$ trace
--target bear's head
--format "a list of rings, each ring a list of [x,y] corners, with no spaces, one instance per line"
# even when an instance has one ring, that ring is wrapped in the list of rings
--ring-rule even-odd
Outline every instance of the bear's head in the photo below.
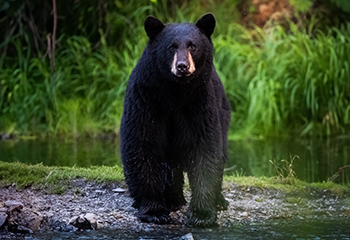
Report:
[[[151,16],[146,19],[144,24],[145,30],[150,40],[149,45],[153,59],[158,69],[163,77],[182,83],[188,83],[197,76],[201,74],[208,74],[211,70],[213,54],[213,45],[211,41],[211,36],[215,27],[215,19],[213,15],[209,13],[198,20],[196,24],[187,23],[177,24],[173,23],[164,25],[161,21],[156,18]]]

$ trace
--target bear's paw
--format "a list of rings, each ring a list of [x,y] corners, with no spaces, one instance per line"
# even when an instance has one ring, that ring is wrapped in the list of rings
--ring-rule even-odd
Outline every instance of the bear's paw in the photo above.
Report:
[[[216,226],[216,211],[204,210],[198,210],[196,211],[190,211],[189,216],[189,220],[188,224],[191,226],[198,227],[209,227]]]
[[[142,222],[150,223],[161,224],[165,224],[170,223],[171,219],[171,217],[166,213],[162,213],[146,214],[142,214],[138,213],[137,216]]]

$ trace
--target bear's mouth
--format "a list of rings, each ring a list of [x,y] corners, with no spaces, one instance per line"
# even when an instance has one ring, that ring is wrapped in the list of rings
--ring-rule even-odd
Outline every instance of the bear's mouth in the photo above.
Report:
[[[190,83],[193,78],[194,74],[194,73],[183,73],[179,74],[174,74],[174,78],[175,82],[182,84],[186,84]]]
[[[181,78],[186,78],[191,76],[192,74],[193,76],[193,72],[179,72],[175,74],[176,77]]]

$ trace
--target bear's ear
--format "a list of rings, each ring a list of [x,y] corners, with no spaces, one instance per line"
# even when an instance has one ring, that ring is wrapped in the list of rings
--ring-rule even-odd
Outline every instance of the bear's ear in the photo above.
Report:
[[[207,13],[202,17],[200,18],[196,24],[196,26],[202,31],[200,32],[204,33],[209,39],[212,34],[214,30],[216,22],[214,17],[211,13]]]
[[[152,16],[148,16],[145,21],[144,23],[144,27],[148,37],[152,40],[162,31],[165,26],[164,25],[161,21],[156,18]]]

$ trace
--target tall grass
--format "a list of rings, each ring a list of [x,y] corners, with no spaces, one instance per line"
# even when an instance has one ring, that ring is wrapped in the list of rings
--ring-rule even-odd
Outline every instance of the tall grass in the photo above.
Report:
[[[122,109],[123,98],[128,77],[136,64],[138,59],[141,54],[141,48],[146,44],[134,45],[126,44],[122,52],[113,47],[108,47],[102,38],[102,47],[96,51],[92,51],[89,43],[85,38],[73,36],[67,40],[68,48],[58,55],[58,67],[53,80],[59,84],[58,90],[59,98],[65,100],[58,104],[58,111],[61,115],[56,125],[57,131],[62,133],[71,132],[71,121],[65,121],[65,119],[72,119],[76,122],[79,120],[74,116],[86,118],[80,125],[89,124],[89,119],[98,124],[92,132],[105,131],[111,131],[118,132]],[[69,117],[68,116],[70,110],[77,112]],[[85,134],[89,127],[85,125]]]
[[[291,24],[288,33],[282,27],[276,26],[265,29],[256,28],[248,31],[237,23],[236,8],[237,1],[222,0],[219,7],[214,1],[202,2],[198,0],[174,4],[167,8],[166,0],[157,0],[146,4],[134,1],[125,4],[118,14],[111,11],[105,20],[111,22],[116,28],[110,31],[120,31],[122,42],[119,38],[115,45],[109,43],[113,41],[100,29],[100,44],[92,44],[85,36],[61,36],[56,54],[56,64],[54,72],[50,67],[48,60],[35,57],[30,52],[28,36],[24,42],[14,37],[10,40],[16,51],[15,57],[3,55],[0,58],[0,132],[11,132],[29,134],[56,134],[77,137],[86,135],[93,136],[100,132],[109,132],[118,133],[122,109],[123,99],[128,77],[141,55],[147,41],[143,28],[143,20],[148,15],[155,15],[164,22],[175,21],[196,21],[204,12],[211,11],[216,15],[218,25],[213,37],[213,42],[216,50],[215,57],[215,65],[224,85],[232,107],[231,137],[262,137],[285,134],[306,135],[325,135],[349,133],[350,125],[350,74],[349,70],[350,54],[350,23],[339,28],[330,28],[328,32],[304,30]]]
[[[198,8],[199,0],[188,2],[184,1],[180,4],[173,3],[169,6],[165,0],[141,2],[133,0],[126,3],[115,2],[118,11],[109,11],[105,18],[109,26],[109,35],[99,28],[100,38],[98,44],[92,44],[89,40],[91,33],[85,36],[61,36],[58,41],[55,70],[50,69],[49,59],[41,59],[32,55],[41,56],[45,54],[32,54],[29,37],[23,33],[25,40],[20,37],[12,36],[10,45],[15,46],[16,54],[2,55],[0,59],[0,132],[24,134],[38,134],[63,135],[72,137],[87,136],[94,136],[100,132],[107,132],[118,133],[122,111],[123,99],[128,77],[140,57],[147,42],[147,38],[143,28],[143,21],[147,15],[155,15],[164,22],[179,21],[194,21],[205,12],[205,8]],[[81,31],[86,31],[91,25],[90,19],[85,19],[81,27]],[[116,36],[116,32],[118,32],[114,45],[111,36]],[[215,2],[211,2],[206,8],[211,8]],[[225,6],[232,2],[225,0]]]
[[[244,135],[261,136],[288,134],[306,135],[310,134],[321,135],[341,134],[348,133],[350,128],[350,74],[349,70],[350,54],[350,24],[338,29],[333,27],[326,33],[315,30],[314,34],[310,36],[305,31],[297,29],[295,25],[291,23],[291,30],[287,33],[280,26],[263,30],[258,28],[254,31],[247,31],[238,25],[233,24],[227,35],[221,35],[214,39],[216,50],[215,58],[220,77],[223,81],[233,108],[233,118],[232,129]]]
[[[66,48],[56,56],[56,69],[54,73],[50,74],[49,62],[35,58],[29,58],[24,46],[16,43],[18,47],[18,56],[19,62],[15,63],[12,68],[8,67],[2,67],[0,74],[1,81],[0,104],[1,113],[0,118],[0,131],[10,132],[15,130],[19,133],[29,134],[36,133],[46,133],[70,135],[77,137],[79,133],[90,135],[101,131],[118,132],[122,109],[122,105],[125,88],[128,77],[135,66],[145,44],[136,45],[126,44],[124,50],[120,51],[113,47],[107,47],[104,41],[101,47],[94,51],[85,37],[73,36],[67,39]]]

